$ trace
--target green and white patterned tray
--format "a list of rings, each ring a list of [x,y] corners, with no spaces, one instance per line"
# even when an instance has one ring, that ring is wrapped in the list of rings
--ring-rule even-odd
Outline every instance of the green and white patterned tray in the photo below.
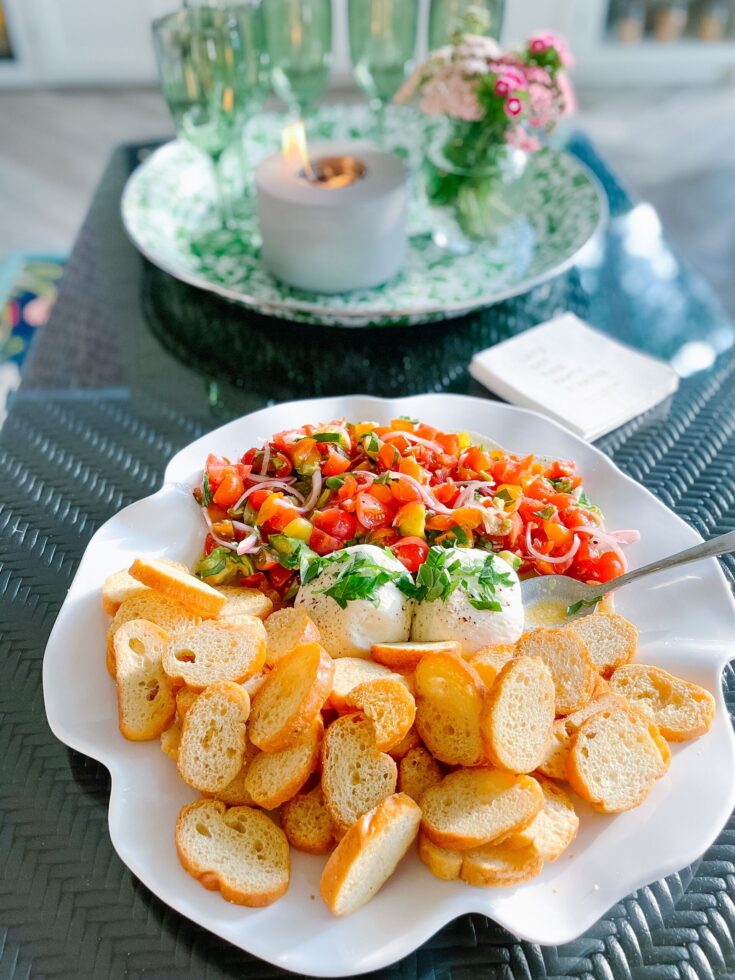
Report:
[[[431,239],[431,217],[416,180],[409,214],[410,240],[407,260],[400,275],[382,287],[334,295],[314,294],[284,286],[262,267],[254,199],[245,197],[237,202],[237,219],[233,228],[213,233],[213,186],[209,161],[187,143],[176,140],[158,149],[131,175],[122,198],[122,220],[135,246],[154,264],[179,279],[266,314],[297,321],[347,327],[403,325],[455,317],[524,292],[570,267],[608,214],[603,192],[590,172],[574,157],[548,148],[533,156],[524,213],[507,231],[499,244],[480,243],[469,255],[456,256],[436,246]],[[412,173],[418,173],[433,124],[413,110],[390,110],[384,142],[405,158]],[[324,106],[307,125],[310,139],[364,139],[370,130],[370,113],[364,106]],[[283,116],[265,113],[250,124],[246,137],[247,156],[252,165],[279,148]]]

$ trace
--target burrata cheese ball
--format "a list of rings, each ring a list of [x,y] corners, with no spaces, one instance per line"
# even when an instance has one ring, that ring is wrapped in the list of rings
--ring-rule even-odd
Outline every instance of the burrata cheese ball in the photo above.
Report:
[[[295,600],[295,606],[304,609],[319,629],[322,644],[332,657],[369,657],[373,643],[406,642],[410,637],[413,601],[402,593],[394,582],[386,582],[375,589],[370,599],[352,599],[347,601],[344,608],[331,596],[325,594],[324,590],[333,586],[339,576],[353,566],[352,556],[364,556],[371,564],[405,575],[405,568],[398,560],[383,549],[372,545],[360,544],[333,553],[329,557],[338,560],[329,562],[315,578],[300,587]]]
[[[495,570],[507,578],[508,584],[496,584],[494,597],[500,605],[500,610],[479,609],[472,605],[468,591],[460,584],[444,599],[416,601],[410,638],[417,642],[452,640],[460,642],[463,653],[470,654],[487,645],[511,644],[517,641],[523,632],[524,618],[520,582],[513,567],[502,558],[489,552],[471,548],[447,548],[447,564],[453,564],[456,559],[462,567],[452,575],[456,578],[464,577],[470,582],[474,581],[466,570],[479,567],[490,559]]]

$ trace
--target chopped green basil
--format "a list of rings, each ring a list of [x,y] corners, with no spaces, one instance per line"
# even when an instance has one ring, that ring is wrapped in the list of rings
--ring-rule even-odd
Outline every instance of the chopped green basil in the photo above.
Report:
[[[450,550],[432,546],[426,560],[417,573],[413,596],[419,600],[429,602],[438,600],[445,601],[460,585],[467,594],[470,604],[475,608],[501,612],[502,607],[496,596],[497,586],[508,586],[512,584],[511,573],[498,570],[494,563],[494,555],[490,554],[483,560],[468,560],[455,554]]]
[[[336,444],[341,443],[342,439],[341,433],[327,432],[322,433],[315,433],[311,438],[318,443],[334,443]]]
[[[377,606],[379,602],[378,590],[387,583],[394,582],[400,586],[401,581],[406,580],[410,582],[410,578],[405,570],[387,568],[378,564],[367,555],[359,553],[343,554],[332,561],[341,561],[344,565],[331,585],[318,591],[333,598],[341,608],[346,608],[348,601],[365,600]]]
[[[253,573],[253,564],[247,555],[238,556],[234,550],[221,546],[212,550],[210,554],[201,558],[195,568],[195,574],[212,585],[221,585],[232,581],[238,574],[249,575]]]
[[[549,481],[558,493],[572,493],[574,487],[571,479],[567,477],[556,478]]]
[[[326,487],[330,490],[337,490],[342,487],[345,481],[345,476],[331,476],[326,479],[325,483]]]
[[[201,506],[205,507],[210,505],[213,501],[213,496],[208,473],[205,471],[202,483],[202,491]]]
[[[567,617],[573,616],[584,606],[596,606],[603,598],[602,594],[590,600],[581,599],[567,607],[566,613]]]
[[[589,507],[592,504],[584,490],[580,490],[578,501],[581,506]]]
[[[464,529],[458,525],[452,525],[448,530],[454,537],[457,544],[464,546],[468,546],[469,539]]]
[[[317,563],[323,560],[302,540],[282,534],[278,534],[269,536],[269,543],[274,550],[274,554],[279,564],[288,569],[298,569],[302,583],[312,579],[318,572]],[[315,566],[313,574],[309,577],[311,566]]]

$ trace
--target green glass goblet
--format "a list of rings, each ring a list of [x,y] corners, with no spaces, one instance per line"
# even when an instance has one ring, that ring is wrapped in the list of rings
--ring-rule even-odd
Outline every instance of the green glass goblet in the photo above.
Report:
[[[266,0],[263,6],[267,48],[270,59],[273,88],[294,113],[304,116],[310,111],[324,90],[328,81],[332,63],[332,0]]]
[[[243,112],[251,89],[243,80],[243,41],[238,20],[233,14],[233,8],[191,7],[166,16],[153,23],[153,36],[162,90],[172,116],[177,134],[208,156],[211,161],[216,192],[217,212],[220,224],[226,228],[231,222],[231,205],[224,182],[221,164],[223,154],[239,137]]]
[[[411,68],[416,45],[419,10],[418,0],[348,0],[348,26],[350,53],[355,80],[368,97],[375,114],[375,134],[381,141],[384,134],[386,107],[402,84]]]
[[[449,43],[457,31],[486,35],[499,39],[502,28],[504,9],[504,0],[431,0],[429,15],[429,50],[435,50]]]

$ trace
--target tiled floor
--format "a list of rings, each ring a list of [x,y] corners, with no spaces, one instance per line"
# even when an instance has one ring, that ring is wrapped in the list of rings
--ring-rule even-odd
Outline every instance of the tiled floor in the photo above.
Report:
[[[665,228],[682,252],[712,283],[735,315],[735,86],[715,89],[664,90],[581,93],[582,110],[577,123],[587,130],[612,165],[637,194],[652,201],[660,213]],[[146,90],[92,90],[82,91],[0,92],[0,258],[12,249],[69,249],[109,152],[116,143],[166,135],[172,127],[159,93]]]

